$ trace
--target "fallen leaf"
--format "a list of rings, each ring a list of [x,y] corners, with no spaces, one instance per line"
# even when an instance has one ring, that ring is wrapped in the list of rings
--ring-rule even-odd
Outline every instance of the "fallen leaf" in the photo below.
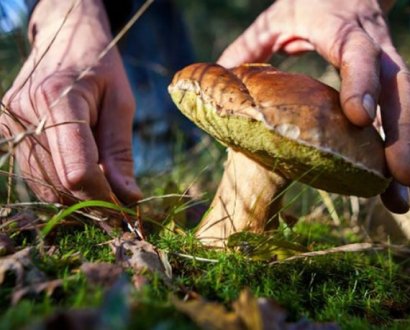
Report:
[[[190,317],[195,323],[203,329],[226,330],[235,330],[246,329],[242,323],[241,320],[236,313],[228,311],[222,304],[214,302],[210,302],[203,299],[200,299],[188,301],[182,301],[176,298],[175,297],[172,301],[176,309]]]
[[[13,290],[11,297],[11,303],[14,305],[18,303],[22,298],[33,295],[38,295],[44,292],[47,296],[51,296],[54,293],[56,289],[61,287],[63,283],[62,280],[57,279],[55,280],[47,281],[30,285],[24,287],[19,289]]]
[[[131,307],[130,299],[132,292],[132,288],[126,276],[120,276],[111,288],[107,291],[103,300],[103,304],[100,308],[86,309],[75,309],[62,311],[58,311],[38,324],[27,328],[31,330],[59,330],[63,329],[72,330],[112,330],[110,329],[121,330],[126,329],[130,319]]]
[[[4,256],[10,254],[14,252],[14,242],[4,233],[0,233],[0,256]]]
[[[37,268],[33,262],[32,257],[33,247],[28,247],[26,248],[6,257],[0,258],[0,286],[8,276],[14,279],[13,290],[11,294],[11,303],[15,304],[28,295],[36,295],[41,293],[45,293],[50,296],[56,289],[62,285],[61,280],[48,280],[44,272]]]
[[[340,330],[340,327],[334,322],[313,322],[307,319],[302,319],[296,322],[285,322],[288,315],[287,311],[276,302],[270,299],[262,298],[258,298],[257,301],[263,324],[263,330],[331,330]]]
[[[260,317],[263,325],[262,329],[266,330],[271,329],[286,329],[287,325],[286,326],[286,321],[288,314],[286,310],[275,301],[271,299],[263,298],[258,298],[257,303]]]
[[[0,219],[8,217],[12,212],[12,209],[8,207],[0,207]]]
[[[246,329],[259,330],[264,329],[264,326],[258,303],[258,302],[247,288],[240,293],[238,300],[233,303],[233,308],[236,313],[245,325]]]
[[[38,217],[32,210],[24,209],[15,213],[11,212],[7,217],[2,218],[1,228],[7,231],[8,233],[13,232],[29,231],[34,230],[39,228],[40,222]]]
[[[172,269],[167,258],[166,254],[155,247],[147,241],[139,240],[134,237],[130,238],[128,235],[115,239],[111,244],[115,254],[117,263],[124,268],[130,268],[134,270],[136,274],[140,274],[146,271],[159,274],[168,283],[172,277]]]
[[[182,301],[175,298],[172,301],[176,309],[190,317],[197,325],[203,329],[222,330],[236,329],[251,330],[337,330],[340,328],[334,323],[322,323],[312,322],[306,319],[295,322],[286,322],[288,315],[286,310],[273,300],[265,298],[257,298],[253,296],[250,290],[246,289],[241,292],[239,297],[236,301],[232,303],[233,310],[229,312],[223,304],[215,302],[209,302],[201,298],[188,301]]]
[[[88,281],[92,285],[101,285],[105,287],[111,287],[118,279],[121,274],[123,274],[123,270],[117,265],[112,264],[108,263],[85,263],[81,265],[80,269],[85,275]]]
[[[59,311],[50,316],[40,323],[28,328],[28,329],[33,330],[95,330],[99,329],[98,326],[99,319],[98,316],[98,311],[94,309],[85,309],[83,310],[77,310]]]
[[[24,249],[19,251],[18,251],[11,255],[4,257],[0,258],[0,286],[4,281],[8,272],[15,274],[16,281],[16,286],[22,287],[24,284],[25,274],[30,268],[34,267],[32,262],[31,253],[34,249],[32,247],[28,247]]]
[[[286,322],[288,315],[287,311],[274,300],[265,298],[255,298],[249,290],[246,289],[241,292],[237,301],[233,303],[234,310],[246,326],[246,329],[251,330],[337,330],[340,328],[334,323],[322,323],[312,322],[306,319],[295,322]]]

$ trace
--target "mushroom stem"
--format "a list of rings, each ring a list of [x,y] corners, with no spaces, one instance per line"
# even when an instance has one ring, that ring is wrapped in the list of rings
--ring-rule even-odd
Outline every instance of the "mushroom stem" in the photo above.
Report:
[[[278,216],[282,206],[282,192],[288,186],[289,181],[277,173],[262,166],[241,153],[228,148],[228,158],[225,164],[225,170],[221,181],[209,210],[205,215],[201,222],[197,231],[197,236],[205,245],[216,246],[224,246],[228,237],[233,233],[247,230],[253,232],[263,232],[267,227],[272,228],[277,227],[278,221]]]

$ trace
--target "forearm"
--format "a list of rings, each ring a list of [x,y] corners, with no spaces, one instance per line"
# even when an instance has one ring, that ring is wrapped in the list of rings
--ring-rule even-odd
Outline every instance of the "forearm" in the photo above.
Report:
[[[105,43],[110,35],[109,23],[102,0],[89,0],[85,1],[77,0],[66,1],[56,0],[42,0],[37,2],[29,22],[28,33],[30,41],[38,46],[44,43],[48,44],[56,35],[57,32],[62,35],[67,34],[67,31],[72,31],[75,29],[81,29],[82,33],[93,36],[94,41]]]
[[[58,0],[42,0],[39,1],[32,14],[29,24],[29,34],[31,37],[33,59],[38,59],[41,55],[46,53],[51,55],[52,61],[43,69],[52,72],[56,70],[60,71],[69,68],[71,69],[76,67],[80,70],[95,64],[98,57],[112,39],[109,23],[102,0],[85,0],[87,1],[75,0],[64,1]]]

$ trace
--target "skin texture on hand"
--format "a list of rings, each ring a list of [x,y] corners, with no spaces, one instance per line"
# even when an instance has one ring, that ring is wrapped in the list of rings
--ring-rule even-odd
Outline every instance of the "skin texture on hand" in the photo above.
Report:
[[[360,0],[341,1],[337,0],[278,0],[258,17],[253,24],[226,49],[217,62],[226,67],[232,67],[248,62],[264,62],[274,53],[279,51],[289,55],[293,55],[308,51],[315,51],[340,70],[341,82],[340,99],[344,112],[351,122],[359,126],[371,125],[376,117],[376,106],[380,105],[382,126],[385,134],[385,154],[389,170],[394,180],[385,193],[381,196],[385,206],[393,212],[403,213],[409,210],[408,191],[407,187],[410,183],[410,74],[403,60],[397,52],[392,43],[382,9],[386,10],[391,7],[392,1]]]
[[[41,134],[24,138],[15,151],[21,172],[37,196],[44,201],[53,202],[71,203],[77,200],[94,199],[111,200],[116,197],[126,203],[132,203],[141,198],[141,193],[134,180],[131,145],[132,121],[135,103],[118,51],[114,48],[98,61],[98,57],[112,38],[104,8],[100,0],[75,1],[41,0],[37,6],[31,19],[29,28],[33,49],[10,89],[2,101],[7,110],[0,118],[0,129],[5,136],[14,136],[38,124],[45,118],[45,128]]]

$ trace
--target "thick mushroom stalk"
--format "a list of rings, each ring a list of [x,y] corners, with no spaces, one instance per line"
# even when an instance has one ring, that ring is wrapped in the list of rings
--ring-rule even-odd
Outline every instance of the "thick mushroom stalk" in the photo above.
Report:
[[[268,227],[276,227],[278,223],[278,217],[282,204],[281,202],[284,190],[288,185],[288,180],[284,178],[279,174],[273,171],[267,169],[243,154],[228,148],[228,156],[225,166],[224,173],[210,208],[202,220],[196,233],[198,238],[206,245],[219,246],[223,246],[229,236],[236,232],[245,231],[257,232],[261,233]]]

